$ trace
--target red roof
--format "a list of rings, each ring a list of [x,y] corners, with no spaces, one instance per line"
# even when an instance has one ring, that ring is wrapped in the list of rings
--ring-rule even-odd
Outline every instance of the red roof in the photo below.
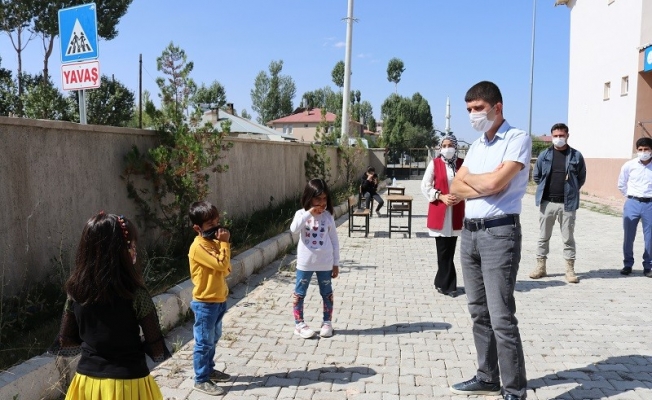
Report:
[[[541,135],[536,138],[544,142],[552,142],[552,136],[548,135]]]
[[[320,123],[322,118],[320,108],[314,108],[310,109],[297,109],[294,114],[284,117],[270,121],[266,124],[285,123]],[[336,118],[335,113],[327,112],[325,116],[327,122],[331,123],[335,122]]]

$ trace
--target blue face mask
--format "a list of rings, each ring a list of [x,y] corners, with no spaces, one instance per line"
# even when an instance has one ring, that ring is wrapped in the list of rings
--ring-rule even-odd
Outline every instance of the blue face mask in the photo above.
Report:
[[[208,239],[213,240],[217,237],[216,236],[217,231],[222,227],[220,226],[219,225],[202,232],[201,235],[204,238]]]

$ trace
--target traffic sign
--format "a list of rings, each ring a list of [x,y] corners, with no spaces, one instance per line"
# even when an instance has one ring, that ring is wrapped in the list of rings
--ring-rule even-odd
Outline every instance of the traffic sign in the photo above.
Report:
[[[91,3],[82,5],[58,10],[59,24],[59,31],[61,54],[61,63],[67,63],[95,59],[99,57],[98,43],[96,7],[95,3]]]
[[[61,69],[61,73],[63,90],[75,90],[92,89],[100,87],[100,65],[99,60],[92,60],[94,61],[62,64]]]

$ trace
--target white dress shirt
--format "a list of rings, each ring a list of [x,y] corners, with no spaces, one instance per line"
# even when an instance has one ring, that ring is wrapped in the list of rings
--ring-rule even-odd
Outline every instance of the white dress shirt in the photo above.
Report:
[[[645,166],[637,157],[625,163],[621,168],[618,180],[618,190],[625,196],[631,196],[643,198],[652,198],[652,161]]]

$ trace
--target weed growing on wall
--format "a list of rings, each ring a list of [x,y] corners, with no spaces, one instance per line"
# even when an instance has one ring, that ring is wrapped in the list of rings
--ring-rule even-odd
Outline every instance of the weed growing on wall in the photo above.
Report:
[[[194,121],[177,124],[160,124],[158,131],[160,145],[143,153],[135,145],[125,158],[126,166],[123,175],[127,185],[128,197],[135,201],[138,211],[137,219],[140,225],[156,229],[160,232],[164,242],[163,247],[175,254],[187,250],[187,246],[193,235],[187,215],[188,208],[192,202],[207,198],[209,191],[209,172],[220,173],[228,171],[228,165],[218,163],[223,152],[229,150],[233,144],[224,140],[230,130],[229,120],[224,122],[220,133],[209,124],[201,126]]]
[[[343,170],[345,183],[350,187],[355,188],[359,185],[359,178],[356,173],[356,171],[360,171],[364,166],[364,162],[368,159],[367,150],[360,139],[358,137],[356,146],[349,145],[348,143],[341,143],[337,149],[344,166]]]

